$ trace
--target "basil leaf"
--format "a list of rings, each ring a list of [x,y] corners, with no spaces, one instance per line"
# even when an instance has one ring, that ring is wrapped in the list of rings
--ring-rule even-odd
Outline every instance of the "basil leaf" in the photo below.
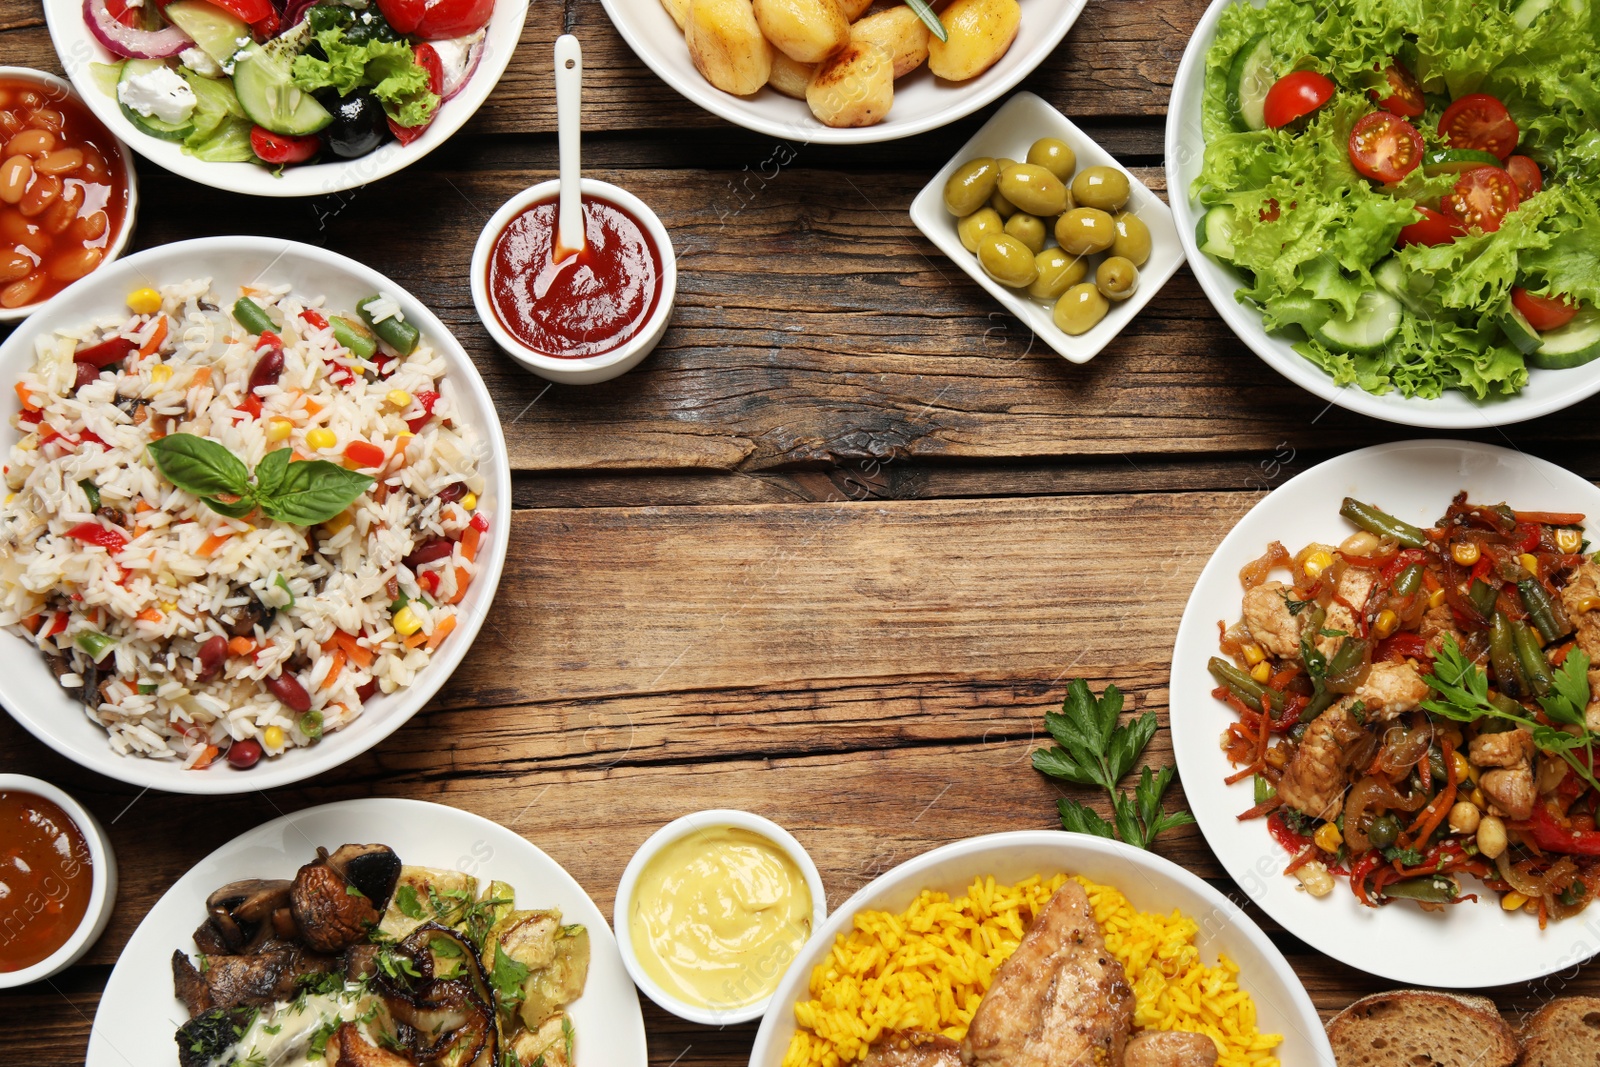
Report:
[[[263,512],[273,519],[301,526],[310,526],[325,522],[341,512],[370,488],[375,479],[323,460],[289,462],[286,467],[282,478],[271,494],[258,493],[258,502]]]
[[[269,452],[257,466],[255,471],[256,491],[257,495],[264,498],[272,497],[281,485],[288,465],[292,457],[292,449],[286,447]]]
[[[219,499],[211,497],[202,498],[202,502],[211,510],[226,517],[237,518],[244,518],[253,512],[257,506],[256,501],[253,497],[247,496],[236,501],[224,502]]]
[[[162,475],[180,489],[201,497],[228,495],[243,498],[250,496],[250,473],[247,467],[222,444],[191,434],[179,433],[166,436],[147,445],[147,449]]]

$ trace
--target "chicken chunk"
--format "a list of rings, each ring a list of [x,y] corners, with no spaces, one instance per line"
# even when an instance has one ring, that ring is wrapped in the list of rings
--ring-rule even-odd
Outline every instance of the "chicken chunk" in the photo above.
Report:
[[[1300,639],[1303,616],[1297,616],[1288,611],[1287,588],[1283,583],[1274,581],[1265,583],[1247,591],[1244,595],[1242,606],[1242,621],[1251,638],[1271,655],[1284,658],[1298,658],[1300,654]]]
[[[1207,1035],[1183,1031],[1158,1031],[1146,1030],[1132,1037],[1126,1047],[1123,1063],[1124,1067],[1214,1067],[1219,1058],[1215,1042]]]
[[[1530,764],[1535,752],[1535,747],[1530,731],[1518,727],[1510,731],[1482,734],[1471,741],[1468,752],[1470,762],[1480,767],[1512,768],[1520,764]]]
[[[1530,764],[1525,762],[1510,768],[1491,770],[1483,774],[1480,780],[1480,786],[1493,805],[1506,815],[1515,820],[1522,820],[1531,817],[1537,797],[1537,789]]]
[[[1342,808],[1343,796],[1349,785],[1346,764],[1356,743],[1366,734],[1352,710],[1354,698],[1346,696],[1310,723],[1302,740],[1286,768],[1278,788],[1279,795],[1287,805],[1307,815],[1328,820],[1336,818]]]
[[[1596,694],[1587,707],[1585,713],[1585,725],[1590,732],[1600,732],[1600,667],[1592,667],[1588,673],[1588,678],[1591,694]]]
[[[1430,608],[1424,613],[1419,626],[1419,636],[1426,642],[1429,653],[1435,655],[1444,644],[1446,639],[1453,638],[1459,646],[1463,636],[1456,625],[1454,614],[1448,604],[1442,603],[1438,606]]]
[[[1376,573],[1366,568],[1349,567],[1341,575],[1334,589],[1334,596],[1327,609],[1322,629],[1330,631],[1341,631],[1346,635],[1358,632],[1358,617],[1365,612],[1366,603],[1377,582]],[[1345,639],[1343,635],[1320,637],[1317,642],[1318,651],[1331,658]]]
[[[1570,581],[1561,591],[1562,604],[1576,627],[1576,640],[1579,648],[1595,661],[1600,662],[1600,611],[1582,611],[1584,601],[1594,602],[1595,598],[1600,598],[1600,566],[1592,561],[1585,561],[1577,570]]]
[[[943,1035],[914,1030],[887,1031],[871,1046],[862,1067],[962,1067],[960,1044]]]
[[[1133,995],[1120,962],[1108,952],[1081,884],[1068,880],[1045,906],[1011,957],[996,972],[993,984],[976,1009],[962,1046],[962,1058],[973,1067],[1120,1067],[1132,1021]]]
[[[1403,663],[1382,662],[1373,664],[1365,681],[1357,687],[1353,697],[1365,706],[1368,721],[1375,719],[1390,720],[1417,707],[1432,691],[1415,668]]]

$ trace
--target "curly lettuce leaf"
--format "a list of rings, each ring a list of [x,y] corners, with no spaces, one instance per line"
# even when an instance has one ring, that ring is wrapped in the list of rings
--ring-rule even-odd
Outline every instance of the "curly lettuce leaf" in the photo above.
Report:
[[[353,40],[344,28],[335,26],[316,32],[315,39],[327,57],[322,59],[303,53],[293,60],[292,73],[296,86],[308,92],[332,87],[342,98],[364,87],[381,103],[389,117],[402,127],[422,126],[429,122],[440,105],[440,98],[431,91],[428,72],[416,62],[412,46],[405,41],[376,39]]]

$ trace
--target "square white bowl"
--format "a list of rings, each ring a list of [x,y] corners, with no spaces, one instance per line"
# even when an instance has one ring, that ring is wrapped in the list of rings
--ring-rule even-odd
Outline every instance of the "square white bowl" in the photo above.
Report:
[[[1060,112],[1030,91],[1014,95],[929,182],[911,204],[910,215],[916,227],[952,260],[1064,358],[1075,363],[1086,363],[1099,353],[1155,295],[1184,262],[1185,254],[1169,208],[1161,199]],[[958,219],[946,209],[942,194],[948,177],[967,160],[983,156],[1022,159],[1033,142],[1042,137],[1058,137],[1074,150],[1079,168],[1100,165],[1115,167],[1128,177],[1131,192],[1127,209],[1146,224],[1153,242],[1149,259],[1141,269],[1138,286],[1130,299],[1113,304],[1103,320],[1087,333],[1072,337],[1055,326],[1052,315],[1053,304],[1005,287],[988,276],[962,244],[957,233]]]

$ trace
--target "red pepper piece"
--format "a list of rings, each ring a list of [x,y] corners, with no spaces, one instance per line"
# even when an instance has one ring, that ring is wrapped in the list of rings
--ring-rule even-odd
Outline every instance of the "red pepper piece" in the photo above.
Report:
[[[128,539],[114,529],[93,522],[79,524],[66,532],[67,536],[83,543],[102,547],[112,554],[117,553],[128,543]]]

